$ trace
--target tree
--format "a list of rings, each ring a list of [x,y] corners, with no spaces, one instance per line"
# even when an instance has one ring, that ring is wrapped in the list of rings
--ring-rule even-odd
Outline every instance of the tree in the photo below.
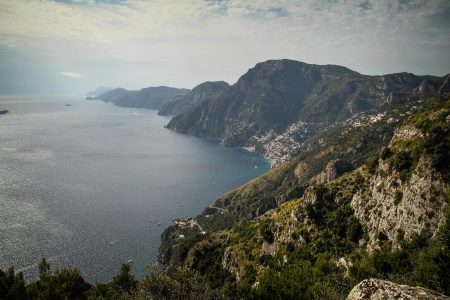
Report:
[[[131,273],[131,265],[127,263],[123,263],[121,267],[120,273],[114,277],[113,276],[112,283],[112,287],[118,292],[126,292],[130,293],[135,289],[137,282],[134,278],[134,277]]]
[[[15,273],[14,267],[10,267],[8,270],[4,271],[0,270],[0,298],[7,300],[26,299],[26,292],[25,283],[22,272]]]

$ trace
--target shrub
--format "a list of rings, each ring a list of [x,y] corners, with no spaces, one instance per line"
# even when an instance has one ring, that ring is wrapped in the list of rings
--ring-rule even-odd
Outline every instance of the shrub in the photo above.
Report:
[[[374,174],[378,165],[378,157],[372,157],[367,160],[366,165],[367,169],[370,174]]]
[[[403,193],[400,191],[396,191],[395,194],[394,199],[394,203],[396,206],[400,204],[403,198]]]
[[[380,158],[384,160],[390,158],[393,153],[389,147],[384,147],[386,148],[383,148],[380,154]]]
[[[270,224],[266,222],[264,222],[260,228],[260,235],[262,236],[263,240],[270,244],[272,244],[274,241],[274,236],[272,230],[271,232]]]

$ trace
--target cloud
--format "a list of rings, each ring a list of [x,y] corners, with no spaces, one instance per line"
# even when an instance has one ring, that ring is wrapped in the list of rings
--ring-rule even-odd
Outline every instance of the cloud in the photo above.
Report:
[[[66,4],[85,5],[105,4],[110,5],[123,5],[127,4],[127,0],[52,0],[52,1]]]
[[[0,0],[0,47],[6,47],[22,57],[32,57],[33,61],[45,61],[54,74],[62,70],[74,70],[89,75],[89,82],[112,86],[128,84],[134,88],[160,84],[190,87],[206,80],[225,80],[231,83],[256,63],[267,59],[288,58],[319,64],[341,64],[366,74],[376,74],[403,71],[441,75],[449,72],[450,34],[450,2],[446,0],[404,0],[400,1],[380,0],[300,0],[179,0],[175,1],[159,0],[57,0],[20,0],[12,1]]]
[[[80,78],[84,76],[84,74],[73,72],[60,72],[59,74],[62,76],[72,78]]]

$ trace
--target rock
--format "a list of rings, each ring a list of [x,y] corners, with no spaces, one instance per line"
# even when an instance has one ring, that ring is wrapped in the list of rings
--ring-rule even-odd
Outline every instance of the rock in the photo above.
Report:
[[[7,110],[0,110],[0,114],[6,114],[10,112]]]
[[[232,250],[232,246],[226,247],[222,258],[222,267],[223,269],[228,271],[232,274],[233,274],[236,279],[237,282],[240,282],[241,278],[242,278],[243,274],[242,266],[236,258]]]
[[[326,183],[335,179],[342,174],[347,171],[351,170],[351,165],[344,161],[337,159],[333,160],[331,160],[327,165],[324,171],[323,171],[312,179],[312,183],[322,184]]]
[[[450,299],[449,297],[421,287],[414,287],[406,285],[401,285],[388,281],[377,279],[365,279],[353,288],[346,300],[388,300],[392,299],[419,300],[446,300]]]
[[[416,234],[427,232],[435,234],[445,219],[445,210],[447,206],[445,191],[445,184],[442,177],[429,167],[431,163],[427,157],[422,157],[413,171],[411,177],[407,182],[403,182],[399,179],[399,175],[392,171],[387,161],[380,161],[379,168],[382,172],[369,180],[369,187],[362,192],[355,193],[350,203],[355,211],[355,215],[363,226],[369,238],[368,249],[370,251],[379,247],[380,235],[389,241],[393,249],[398,248],[402,240],[409,240]]]

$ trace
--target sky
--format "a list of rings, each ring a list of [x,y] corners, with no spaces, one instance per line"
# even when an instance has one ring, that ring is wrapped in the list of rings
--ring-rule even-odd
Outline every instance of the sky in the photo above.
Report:
[[[406,71],[417,74],[445,75],[450,72],[450,0],[276,0],[147,0],[0,0],[0,94],[83,94],[99,86],[120,87],[131,89],[163,85],[176,87],[191,88],[205,81],[224,80],[233,85],[249,68],[264,60],[287,58],[315,64],[333,64],[342,65],[364,74],[376,75]]]

